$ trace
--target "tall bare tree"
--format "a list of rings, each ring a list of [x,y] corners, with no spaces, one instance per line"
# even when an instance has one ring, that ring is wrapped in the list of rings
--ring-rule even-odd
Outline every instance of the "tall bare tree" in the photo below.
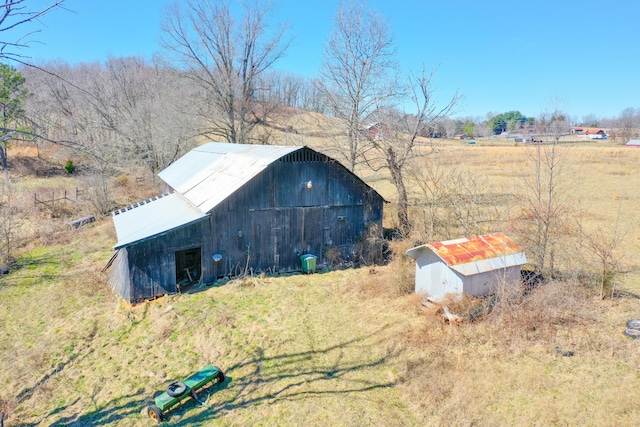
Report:
[[[188,69],[188,76],[201,90],[200,116],[206,124],[203,134],[235,143],[249,143],[255,126],[265,120],[265,115],[270,106],[257,101],[256,93],[262,88],[257,86],[259,77],[284,55],[289,43],[285,38],[285,26],[272,30],[270,24],[273,10],[269,4],[256,0],[248,0],[243,3],[241,21],[236,20],[229,0],[190,0],[174,4],[164,24],[164,46],[178,58]]]
[[[438,147],[432,140],[423,136],[430,134],[434,124],[450,115],[460,100],[460,96],[456,92],[447,102],[439,103],[435,96],[434,80],[435,70],[428,73],[423,69],[419,75],[409,75],[403,95],[400,99],[403,105],[409,106],[403,111],[393,107],[386,107],[378,108],[372,115],[384,128],[383,132],[376,134],[366,133],[369,149],[363,154],[368,166],[374,170],[387,169],[397,193],[397,206],[398,226],[401,232],[407,234],[412,226],[409,217],[409,202],[405,179],[405,171],[410,161],[417,155],[433,152]],[[397,95],[392,99],[398,99]]]
[[[520,222],[523,226],[521,230],[521,238],[532,255],[532,260],[537,272],[553,271],[554,256],[557,243],[566,233],[566,228],[570,226],[571,213],[575,207],[569,188],[570,180],[565,171],[565,165],[570,148],[562,143],[561,136],[568,132],[569,126],[566,120],[566,114],[561,111],[559,101],[553,100],[550,112],[543,113],[537,122],[545,136],[545,142],[532,143],[526,148],[531,168],[522,173],[524,188],[518,195],[521,206]]]
[[[368,142],[363,132],[365,121],[379,106],[383,105],[396,95],[395,77],[397,73],[396,50],[389,24],[375,11],[367,7],[366,3],[355,0],[339,5],[334,19],[333,28],[325,48],[324,53],[320,84],[333,115],[342,121],[347,138],[348,150],[339,149],[338,153],[346,162],[350,170],[354,171],[357,165],[363,161]]]

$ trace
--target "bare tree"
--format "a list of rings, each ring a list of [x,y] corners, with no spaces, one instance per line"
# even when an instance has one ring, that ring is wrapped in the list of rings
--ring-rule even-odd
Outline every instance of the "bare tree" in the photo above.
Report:
[[[618,129],[617,134],[622,140],[621,143],[625,143],[629,140],[638,136],[640,125],[640,111],[633,108],[625,108],[620,114],[617,121],[617,125]]]
[[[386,131],[373,135],[369,131],[367,134],[369,150],[363,154],[368,166],[373,170],[387,169],[397,193],[397,205],[398,227],[404,235],[409,232],[411,225],[409,217],[409,206],[408,195],[405,182],[405,170],[409,162],[417,155],[431,153],[436,150],[437,146],[431,139],[427,139],[421,136],[429,133],[434,124],[450,115],[461,97],[456,93],[445,104],[439,104],[436,98],[433,83],[435,71],[428,73],[423,69],[420,75],[409,75],[403,98],[405,104],[413,106],[411,112],[401,112],[394,108],[378,108],[372,116],[378,118],[377,122],[383,124]]]
[[[271,106],[257,101],[257,92],[262,89],[257,86],[260,76],[282,57],[288,47],[284,26],[271,32],[269,20],[273,12],[268,3],[262,3],[258,0],[249,0],[243,3],[241,21],[236,22],[229,0],[189,0],[184,3],[174,3],[164,25],[165,37],[164,44],[188,69],[187,77],[201,90],[200,116],[206,124],[203,134],[235,143],[249,143],[255,126],[264,121]]]
[[[518,221],[521,225],[521,238],[530,252],[537,272],[542,273],[549,269],[553,271],[556,242],[565,234],[566,229],[570,224],[571,215],[574,205],[569,189],[570,179],[566,176],[564,167],[570,148],[561,143],[561,136],[567,133],[568,127],[564,114],[558,106],[558,101],[553,101],[554,106],[550,113],[542,114],[537,122],[546,136],[546,142],[531,143],[526,149],[532,168],[522,174],[523,189],[518,196],[521,207],[521,213]]]
[[[364,121],[379,107],[395,96],[396,92],[395,78],[397,66],[396,61],[396,52],[389,26],[378,13],[368,8],[364,2],[352,1],[340,5],[334,18],[334,24],[324,52],[321,74],[320,87],[333,115],[343,123],[349,149],[341,149],[337,152],[347,164],[350,170],[354,171],[357,165],[362,162],[367,146],[367,138],[363,134]]]
[[[2,236],[0,240],[0,269],[8,269],[13,261],[13,253],[20,235],[20,228],[19,223],[23,220],[22,216],[17,214],[16,201],[17,197],[15,185],[6,171],[4,174],[0,175],[0,236]]]
[[[420,226],[414,228],[419,241],[426,242],[434,241],[438,237],[444,236],[449,237],[448,228],[450,222],[441,220],[441,209],[445,204],[448,190],[446,184],[455,172],[455,168],[450,167],[445,161],[440,152],[435,155],[420,159],[416,162],[412,162],[409,166],[407,171],[413,187],[418,189],[418,205],[420,209]]]
[[[605,291],[609,291],[612,295],[615,290],[613,283],[615,276],[619,273],[622,262],[622,257],[619,253],[619,247],[626,237],[635,226],[622,224],[622,211],[619,207],[614,224],[599,225],[593,232],[585,232],[580,226],[580,230],[583,238],[581,240],[593,256],[598,260],[599,268],[597,276],[601,299],[605,298]]]
[[[485,177],[464,169],[460,164],[455,154],[449,154],[441,150],[429,156],[416,158],[407,171],[413,187],[418,189],[416,208],[418,220],[413,221],[413,234],[418,241],[428,242],[440,239],[449,239],[482,234],[499,230],[508,216],[510,200],[506,193],[496,192],[499,188]]]
[[[27,47],[30,42],[29,37],[40,30],[31,30],[26,33],[22,32],[14,37],[16,28],[24,28],[30,23],[37,21],[45,15],[55,10],[63,7],[65,0],[60,0],[41,3],[39,7],[35,8],[29,7],[34,3],[27,0],[0,0],[0,33],[7,34],[9,39],[0,40],[0,58],[7,60],[12,60],[20,62],[26,57],[22,54],[18,53],[19,50]]]

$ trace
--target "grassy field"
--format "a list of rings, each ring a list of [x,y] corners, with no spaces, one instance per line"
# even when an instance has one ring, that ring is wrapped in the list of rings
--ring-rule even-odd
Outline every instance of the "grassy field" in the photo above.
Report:
[[[168,425],[266,425],[357,426],[640,425],[639,391],[640,343],[622,335],[627,319],[640,318],[640,281],[636,254],[640,248],[640,230],[633,227],[621,245],[619,258],[625,260],[626,272],[619,277],[619,286],[625,293],[601,301],[591,287],[576,281],[552,282],[523,299],[510,295],[510,289],[501,290],[499,302],[482,320],[454,325],[444,324],[436,307],[422,307],[420,297],[405,291],[412,286],[413,264],[402,255],[409,242],[394,243],[396,258],[386,266],[231,281],[131,307],[113,295],[100,271],[111,256],[115,235],[109,217],[77,230],[58,232],[53,222],[21,251],[13,273],[0,277],[0,405],[4,405],[7,426],[153,426],[143,411],[155,394],[210,362],[222,368],[230,380],[205,392],[206,407],[188,403],[169,414]],[[587,228],[611,223],[621,211],[629,224],[637,221],[640,150],[590,145],[572,147],[566,162],[572,193],[581,206]],[[528,161],[523,146],[463,145],[452,141],[443,147],[446,163],[459,164],[492,182],[492,191],[518,192],[518,180]],[[394,191],[384,180],[371,182],[390,201]],[[24,178],[24,187],[32,191],[32,180]],[[71,184],[51,181],[56,188]]]

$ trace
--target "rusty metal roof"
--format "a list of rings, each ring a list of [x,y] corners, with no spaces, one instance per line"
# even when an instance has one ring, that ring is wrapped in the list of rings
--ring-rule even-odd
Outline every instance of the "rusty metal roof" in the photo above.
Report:
[[[495,233],[479,236],[433,243],[416,247],[408,250],[407,255],[417,258],[418,254],[425,249],[430,250],[445,262],[448,266],[466,276],[474,274],[527,263],[526,257],[521,247],[503,233]]]
[[[203,212],[208,212],[265,169],[272,163],[285,155],[304,148],[297,146],[249,145],[211,142],[192,150],[157,175],[176,191],[180,193]]]

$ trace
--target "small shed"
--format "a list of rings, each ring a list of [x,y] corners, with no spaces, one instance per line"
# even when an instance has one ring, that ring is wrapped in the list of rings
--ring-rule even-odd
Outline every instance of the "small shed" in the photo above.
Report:
[[[521,247],[503,233],[494,233],[485,235],[433,243],[419,246],[407,250],[406,254],[416,260],[415,292],[427,294],[429,298],[436,301],[441,300],[448,294],[458,295],[464,293],[473,296],[487,295],[493,292],[499,283],[516,283],[520,278],[521,266],[528,261]]]
[[[630,147],[636,148],[640,148],[640,140],[629,140],[625,145],[625,146]]]

